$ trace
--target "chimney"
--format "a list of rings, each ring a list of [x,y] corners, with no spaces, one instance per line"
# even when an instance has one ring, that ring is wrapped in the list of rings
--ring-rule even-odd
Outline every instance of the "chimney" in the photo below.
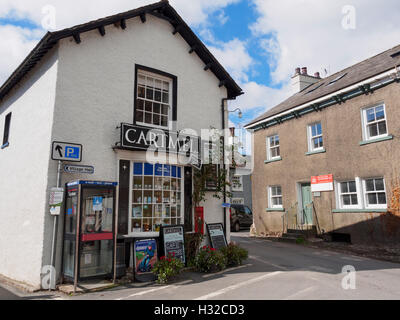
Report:
[[[320,72],[316,72],[314,75],[314,77],[321,79],[320,74]]]
[[[308,68],[306,67],[301,68],[301,70],[298,66],[295,70],[295,74],[294,75],[291,79],[292,85],[292,93],[295,94],[300,92],[310,85],[315,83],[317,82],[321,79],[319,73],[315,73],[315,75],[314,76],[308,75]]]

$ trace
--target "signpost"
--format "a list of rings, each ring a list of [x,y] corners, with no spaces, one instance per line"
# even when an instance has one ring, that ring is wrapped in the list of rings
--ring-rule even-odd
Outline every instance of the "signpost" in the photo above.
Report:
[[[164,255],[167,256],[170,254],[176,256],[174,257],[180,259],[186,265],[185,249],[184,244],[184,228],[181,224],[180,226],[163,226],[161,229],[161,241],[163,248]]]
[[[82,149],[83,149],[82,145],[70,143],[58,142],[53,142],[52,149],[52,160],[60,161],[77,162],[81,162],[82,160]]]
[[[221,223],[218,223],[214,224],[207,224],[207,228],[212,248],[219,250],[220,249],[228,246],[224,231],[223,225]]]

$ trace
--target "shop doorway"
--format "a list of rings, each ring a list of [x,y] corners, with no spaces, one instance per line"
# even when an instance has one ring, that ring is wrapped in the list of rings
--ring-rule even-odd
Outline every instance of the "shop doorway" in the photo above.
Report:
[[[193,171],[191,167],[185,167],[184,172],[185,172],[184,181],[184,210],[185,208],[184,217],[184,222],[185,232],[190,232],[194,231],[193,228],[193,199],[192,201],[193,180],[192,171]]]

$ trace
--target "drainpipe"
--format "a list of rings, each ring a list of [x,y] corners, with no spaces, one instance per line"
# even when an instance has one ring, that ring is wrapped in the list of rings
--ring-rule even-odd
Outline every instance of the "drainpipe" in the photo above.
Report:
[[[226,128],[225,125],[225,103],[231,99],[225,98],[223,98],[222,101],[221,105],[222,119],[222,128],[223,132],[224,132]],[[226,208],[224,206],[223,211],[223,216],[224,230],[225,236],[227,233],[226,227],[227,223],[226,219],[227,213]],[[223,151],[222,155],[223,159],[223,167],[224,173],[226,169],[225,160],[225,137],[224,135],[223,143],[222,148],[223,146]],[[225,203],[227,202],[226,195],[226,187],[224,184],[224,191],[223,202]]]

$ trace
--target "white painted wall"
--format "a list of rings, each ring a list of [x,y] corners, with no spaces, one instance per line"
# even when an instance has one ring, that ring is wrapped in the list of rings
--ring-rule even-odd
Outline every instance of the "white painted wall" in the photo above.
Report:
[[[1,143],[2,143],[5,118],[8,113],[12,111],[12,116],[10,132],[10,146],[0,152],[0,275],[25,283],[35,288],[40,288],[40,276],[42,264],[43,243],[44,239],[47,196],[48,169],[50,154],[50,145],[57,76],[58,55],[56,47],[46,56],[46,60],[39,64],[7,97],[0,105],[0,117]]]
[[[221,129],[221,100],[227,96],[226,87],[218,88],[219,81],[211,71],[203,71],[204,64],[196,54],[189,54],[189,46],[179,34],[172,35],[173,27],[163,20],[147,15],[147,21],[144,25],[139,18],[128,20],[126,31],[112,26],[106,27],[106,35],[102,38],[98,31],[94,31],[81,34],[82,43],[77,44],[72,39],[65,39],[60,42],[59,76],[57,86],[56,107],[52,140],[63,141],[84,144],[82,164],[95,166],[96,172],[93,176],[63,175],[63,182],[81,179],[118,181],[118,155],[111,148],[119,139],[119,132],[116,128],[121,122],[132,123],[133,121],[135,63],[176,75],[178,79],[178,129],[190,128],[198,131],[211,126]],[[205,209],[207,222],[222,222],[222,201],[210,200]],[[56,183],[56,163],[52,161],[49,174],[49,184]],[[44,262],[49,260],[50,248],[45,248],[44,253]],[[57,251],[61,254],[61,240]],[[60,223],[59,235],[63,227]]]

